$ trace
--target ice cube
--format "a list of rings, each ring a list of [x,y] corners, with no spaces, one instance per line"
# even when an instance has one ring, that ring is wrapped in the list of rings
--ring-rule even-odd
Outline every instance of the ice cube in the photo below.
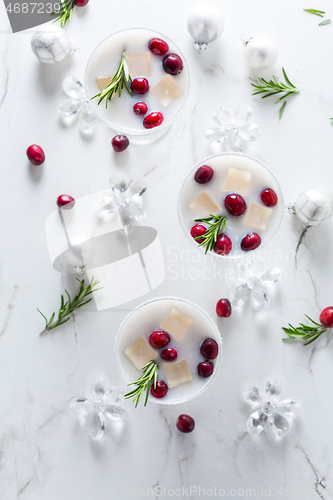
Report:
[[[244,221],[244,225],[251,228],[255,228],[263,230],[266,230],[267,226],[267,222],[273,213],[273,209],[271,208],[259,206],[255,203],[251,203],[248,211]]]
[[[188,205],[189,208],[194,211],[201,215],[207,215],[207,217],[210,213],[214,213],[218,211],[219,211],[219,206],[216,204],[208,193],[204,191],[193,201]]]
[[[109,77],[98,77],[96,78],[96,82],[101,92],[102,91],[103,91],[111,81],[112,77],[111,76]]]
[[[226,191],[231,192],[236,192],[240,194],[245,196],[247,193],[248,186],[251,180],[252,172],[247,171],[233,168],[229,168],[227,176],[227,180],[223,188]]]
[[[162,366],[165,371],[167,379],[167,384],[170,389],[175,387],[181,384],[191,382],[192,380],[192,376],[189,369],[188,364],[186,360],[182,360],[178,362],[171,362],[173,363],[167,362],[162,364]]]
[[[157,352],[149,346],[145,338],[142,336],[133,344],[125,349],[124,352],[128,358],[138,370],[142,369],[145,364],[154,359],[158,356]]]
[[[181,341],[186,332],[187,328],[189,327],[192,322],[192,319],[178,311],[177,307],[172,307],[167,317],[161,325],[161,328],[165,330],[171,334],[177,340]]]
[[[171,75],[167,75],[161,80],[153,87],[151,89],[152,91],[157,97],[160,101],[163,107],[167,107],[178,97],[183,94],[183,92],[174,81],[173,77]]]
[[[151,71],[150,52],[143,52],[141,53],[127,53],[127,61],[129,70],[129,74],[133,77],[138,76],[151,76]]]

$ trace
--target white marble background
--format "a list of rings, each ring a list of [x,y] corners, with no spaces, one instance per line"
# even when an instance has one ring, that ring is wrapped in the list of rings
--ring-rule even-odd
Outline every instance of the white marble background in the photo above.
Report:
[[[1,248],[0,281],[1,285],[0,370],[0,500],[107,500],[124,498],[124,485],[139,491],[159,485],[166,488],[225,488],[227,496],[246,497],[246,489],[255,488],[256,497],[262,497],[262,486],[273,499],[285,498],[292,489],[292,498],[332,498],[332,341],[329,333],[310,346],[283,343],[281,327],[289,322],[299,323],[305,313],[317,318],[322,308],[332,304],[332,223],[310,231],[300,248],[296,267],[294,253],[302,226],[286,212],[281,229],[265,255],[267,261],[282,268],[284,277],[268,311],[256,315],[249,307],[225,321],[215,317],[215,302],[229,292],[232,282],[225,284],[218,274],[211,280],[196,277],[210,263],[194,261],[198,254],[183,235],[176,216],[176,200],[181,181],[192,166],[211,152],[203,134],[210,122],[210,112],[219,104],[232,106],[245,101],[253,106],[255,120],[263,129],[261,140],[245,150],[267,164],[279,179],[287,204],[303,189],[313,185],[333,190],[332,145],[333,129],[328,119],[333,116],[332,59],[333,25],[318,27],[319,18],[303,12],[304,6],[323,10],[333,19],[333,5],[327,0],[308,5],[299,0],[270,2],[264,0],[220,2],[226,18],[226,28],[221,38],[199,57],[185,28],[191,0],[156,2],[148,0],[122,2],[91,0],[86,9],[77,9],[67,30],[71,39],[80,46],[81,53],[55,66],[41,66],[30,50],[31,31],[12,35],[2,2],[0,6],[0,76]],[[190,403],[168,408],[156,405],[135,409],[127,402],[130,416],[122,436],[110,425],[103,440],[94,442],[68,413],[67,406],[72,396],[88,394],[90,382],[97,375],[104,375],[112,383],[121,383],[114,361],[114,338],[121,320],[140,300],[100,314],[92,306],[78,314],[65,326],[39,339],[43,323],[35,307],[50,315],[58,305],[60,293],[65,286],[74,291],[73,283],[50,267],[43,224],[60,193],[70,193],[75,197],[106,188],[111,171],[124,171],[131,176],[146,175],[150,185],[146,196],[147,222],[158,229],[165,255],[167,278],[153,295],[174,294],[196,302],[215,318],[224,340],[224,355],[218,377],[204,395]],[[83,139],[77,127],[62,128],[57,112],[64,77],[72,75],[82,79],[87,58],[99,41],[115,30],[138,25],[154,28],[169,36],[183,49],[191,70],[191,94],[184,114],[161,141],[149,147],[131,146],[123,155],[114,154],[109,143],[113,133],[100,123],[92,140]],[[278,108],[270,99],[251,98],[251,75],[246,65],[240,38],[243,33],[272,35],[277,41],[281,52],[273,73],[280,77],[282,65],[302,93],[289,101],[282,122],[278,122]],[[285,384],[284,395],[302,402],[290,435],[277,443],[269,431],[255,438],[245,433],[245,422],[250,410],[241,399],[241,390],[252,383],[262,387],[269,377],[280,378]],[[31,168],[24,153],[30,143],[39,143],[45,150],[47,159],[42,168]],[[186,412],[196,419],[196,432],[182,436],[174,426],[178,414]]]

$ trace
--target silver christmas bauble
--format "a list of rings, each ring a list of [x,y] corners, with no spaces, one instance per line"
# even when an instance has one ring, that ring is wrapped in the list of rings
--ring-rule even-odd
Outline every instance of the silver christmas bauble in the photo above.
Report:
[[[225,19],[220,9],[215,4],[203,3],[194,7],[190,14],[187,25],[188,30],[190,34],[194,39],[196,48],[201,49],[205,49],[208,44],[216,40],[223,32],[225,24]]]
[[[60,62],[70,54],[72,50],[72,45],[65,30],[60,27],[52,25],[47,25],[34,34],[31,40],[31,46],[34,53],[40,62],[47,64],[55,64]]]
[[[299,219],[309,226],[318,226],[330,219],[333,214],[333,200],[330,194],[318,188],[311,187],[298,195],[296,200],[292,207],[293,212],[297,215]]]
[[[263,36],[257,36],[259,37],[252,38],[247,42],[245,50],[245,56],[248,63],[251,68],[261,70],[270,68],[276,61],[278,57],[278,47],[276,43],[271,39],[267,37]]]

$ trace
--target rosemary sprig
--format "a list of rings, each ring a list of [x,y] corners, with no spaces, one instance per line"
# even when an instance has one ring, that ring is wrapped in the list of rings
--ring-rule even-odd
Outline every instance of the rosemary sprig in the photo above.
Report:
[[[125,49],[124,49],[121,59],[120,63],[117,70],[110,83],[99,93],[91,98],[92,99],[99,98],[98,105],[102,102],[105,97],[106,100],[106,108],[113,95],[118,91],[120,98],[124,85],[128,92],[131,96],[133,95],[129,87],[129,83],[132,79],[129,73]]]
[[[157,377],[158,373],[158,366],[153,359],[143,366],[143,375],[135,382],[128,384],[128,386],[134,385],[138,386],[134,390],[124,395],[124,398],[129,399],[133,398],[133,402],[135,402],[135,408],[137,407],[140,400],[145,391],[146,393],[144,405],[145,406],[147,405],[150,389],[152,383],[154,384],[154,388],[156,388]]]
[[[319,23],[318,26],[324,26],[330,24],[331,24],[331,20],[330,19],[326,19],[328,20],[325,20]]]
[[[285,101],[282,105],[280,109],[279,117],[281,119],[285,109],[286,104],[285,104],[287,98],[295,94],[300,92],[300,90],[292,84],[288,77],[283,67],[282,69],[283,73],[286,83],[279,82],[275,76],[271,77],[274,78],[268,81],[263,78],[259,77],[259,80],[263,85],[251,84],[254,88],[252,95],[265,94],[260,97],[265,98],[278,94],[283,93],[284,95],[279,98],[276,102],[277,103]]]
[[[311,13],[318,16],[323,17],[323,16],[325,13],[325,11],[322,11],[314,9],[303,9],[303,11]]]
[[[283,339],[284,340],[298,339],[304,341],[304,346],[308,345],[314,341],[323,333],[327,331],[327,328],[321,324],[318,323],[311,319],[309,316],[305,315],[308,320],[315,326],[310,326],[302,323],[296,328],[289,324],[289,328],[283,327],[283,331],[289,336]]]
[[[41,335],[55,328],[64,324],[70,319],[69,315],[86,304],[90,302],[92,298],[85,300],[87,296],[98,290],[104,287],[98,288],[94,288],[99,284],[98,280],[94,281],[94,277],[86,288],[84,285],[84,280],[77,279],[81,284],[79,292],[72,301],[69,293],[65,290],[68,299],[69,300],[65,302],[63,294],[61,297],[61,305],[58,314],[58,318],[54,320],[55,316],[54,312],[51,317],[48,321],[46,317],[39,309],[37,309],[39,313],[43,316],[46,322],[45,328],[40,335]]]
[[[209,226],[206,233],[204,235],[193,238],[196,240],[202,239],[205,240],[198,245],[200,246],[206,246],[205,255],[209,251],[213,249],[220,231],[224,232],[226,225],[226,216],[217,216],[209,213],[210,217],[206,218],[199,219],[195,219],[195,222],[201,222],[206,224]]]
[[[65,25],[68,20],[69,22],[71,18],[74,5],[74,1],[72,0],[65,0],[60,4],[60,8],[59,11],[55,11],[51,13],[51,15],[55,15],[56,14],[60,16],[53,22],[57,22],[59,21],[62,28],[64,28]]]

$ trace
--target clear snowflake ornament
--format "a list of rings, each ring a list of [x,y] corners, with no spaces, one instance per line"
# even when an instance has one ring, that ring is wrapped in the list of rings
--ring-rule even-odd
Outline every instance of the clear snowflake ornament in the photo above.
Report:
[[[268,381],[265,388],[265,393],[263,394],[255,387],[251,387],[243,391],[244,400],[256,410],[250,415],[246,423],[247,431],[252,434],[260,434],[264,429],[267,423],[271,426],[278,436],[282,436],[288,433],[290,426],[288,419],[291,420],[294,415],[294,409],[300,406],[298,403],[289,399],[281,399],[282,389],[281,381],[277,380],[275,381]]]
[[[146,216],[146,212],[142,207],[140,199],[147,189],[147,179],[141,178],[128,182],[124,175],[118,173],[112,175],[109,180],[109,181],[113,196],[104,198],[102,201],[102,218],[117,211],[119,211],[123,225],[125,226],[130,226],[137,222],[142,222]]]
[[[252,108],[246,104],[241,104],[232,112],[222,106],[217,108],[212,115],[214,121],[217,125],[217,127],[206,129],[206,137],[209,142],[214,143],[223,143],[225,147],[225,150],[235,152],[243,152],[244,148],[244,141],[249,142],[255,141],[261,136],[261,130],[258,125],[251,123],[252,115]]]
[[[62,90],[68,98],[63,101],[58,108],[61,115],[64,119],[69,119],[75,115],[79,115],[79,126],[82,131],[89,132],[95,128],[96,122],[96,116],[85,93],[82,83],[76,77],[68,77],[63,81]]]
[[[69,405],[70,413],[73,415],[80,417],[89,415],[90,419],[88,423],[89,435],[94,438],[99,438],[103,436],[106,428],[106,417],[114,421],[122,421],[126,419],[128,415],[126,409],[122,407],[120,403],[123,399],[124,392],[118,387],[114,386],[107,389],[105,385],[105,381],[101,378],[94,380],[92,394],[91,398],[80,397],[72,399]]]
[[[250,297],[253,309],[258,311],[266,309],[270,304],[270,299],[265,287],[275,284],[281,279],[281,271],[279,268],[267,269],[262,261],[254,259],[238,266],[238,285],[229,293],[229,299],[233,307],[240,307],[244,305]]]

